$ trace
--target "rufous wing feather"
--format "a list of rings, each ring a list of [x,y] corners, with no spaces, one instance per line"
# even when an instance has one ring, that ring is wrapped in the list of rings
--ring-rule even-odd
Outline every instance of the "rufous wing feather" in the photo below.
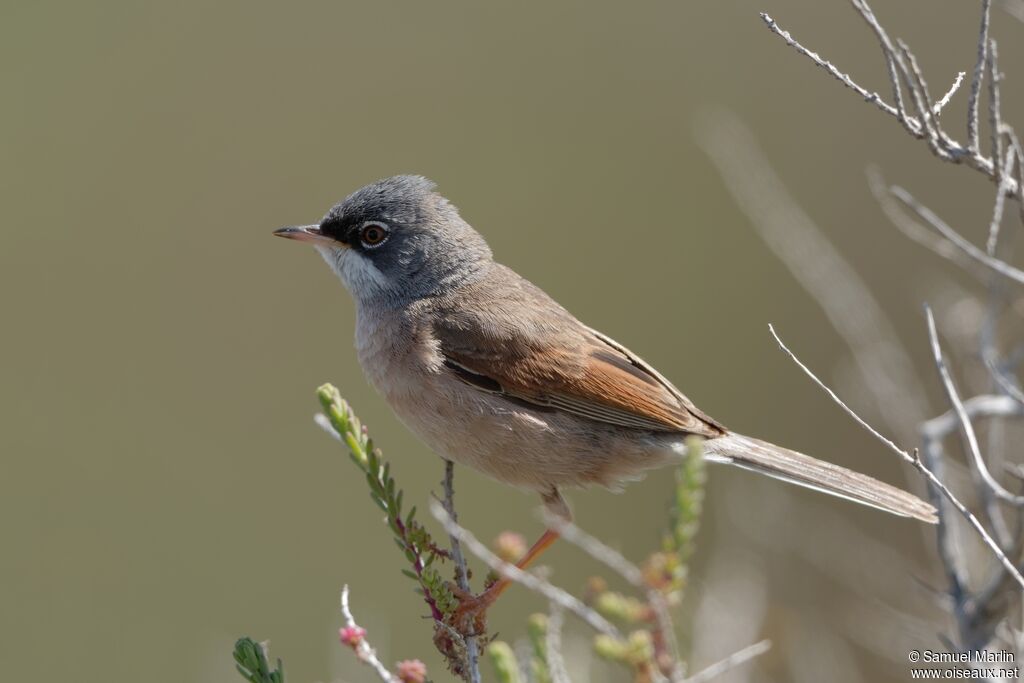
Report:
[[[514,325],[505,325],[499,312],[494,309],[472,314],[463,309],[441,318],[433,330],[446,365],[462,380],[478,388],[542,410],[560,410],[599,422],[649,431],[695,434],[710,437],[725,434],[724,428],[701,412],[673,386],[624,347],[584,326],[558,306],[516,306],[516,310],[525,311]]]

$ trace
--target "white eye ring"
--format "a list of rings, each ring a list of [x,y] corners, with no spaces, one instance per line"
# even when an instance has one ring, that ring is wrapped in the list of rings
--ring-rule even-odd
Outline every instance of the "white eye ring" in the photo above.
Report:
[[[359,231],[359,238],[363,247],[367,249],[374,249],[381,246],[389,239],[390,233],[390,229],[386,224],[376,221],[367,221],[362,224]],[[366,238],[367,232],[371,228],[377,228],[383,235],[376,241],[371,241]]]

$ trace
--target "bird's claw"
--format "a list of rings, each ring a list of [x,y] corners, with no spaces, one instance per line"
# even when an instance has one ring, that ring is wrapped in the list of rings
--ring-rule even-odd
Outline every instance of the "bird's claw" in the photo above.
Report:
[[[488,590],[478,596],[456,586],[452,586],[452,594],[460,601],[452,616],[451,624],[456,630],[465,635],[474,635],[486,633],[486,612],[494,601]]]

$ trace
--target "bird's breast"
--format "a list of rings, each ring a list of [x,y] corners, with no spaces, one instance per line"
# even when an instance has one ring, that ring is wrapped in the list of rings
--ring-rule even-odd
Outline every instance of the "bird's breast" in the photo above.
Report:
[[[377,312],[357,317],[356,344],[359,360],[369,381],[381,393],[399,419],[431,449],[443,457],[478,470],[508,484],[546,492],[555,487],[596,483],[608,486],[664,462],[667,451],[614,426],[595,423],[567,413],[537,411],[466,384],[444,367],[439,347],[428,326],[419,326],[414,318]]]
[[[357,316],[355,345],[358,359],[369,381],[394,407],[395,401],[402,401],[423,393],[428,387],[433,376],[437,373],[441,359],[436,344],[432,339],[429,330],[417,325],[401,314],[389,312],[370,314],[360,311]]]
[[[369,381],[385,399],[398,418],[430,448],[445,458],[465,463],[467,453],[471,457],[481,449],[467,440],[468,425],[481,410],[467,401],[467,389],[445,373],[439,348],[429,329],[397,316],[374,315],[373,317],[361,316],[357,323],[356,344],[358,358]]]

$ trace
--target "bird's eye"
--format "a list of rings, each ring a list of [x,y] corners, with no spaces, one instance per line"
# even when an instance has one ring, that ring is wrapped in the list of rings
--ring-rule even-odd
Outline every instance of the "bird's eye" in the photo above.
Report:
[[[386,240],[389,235],[389,229],[384,224],[373,222],[369,222],[362,226],[360,233],[360,240],[365,248],[373,248],[379,246]]]

